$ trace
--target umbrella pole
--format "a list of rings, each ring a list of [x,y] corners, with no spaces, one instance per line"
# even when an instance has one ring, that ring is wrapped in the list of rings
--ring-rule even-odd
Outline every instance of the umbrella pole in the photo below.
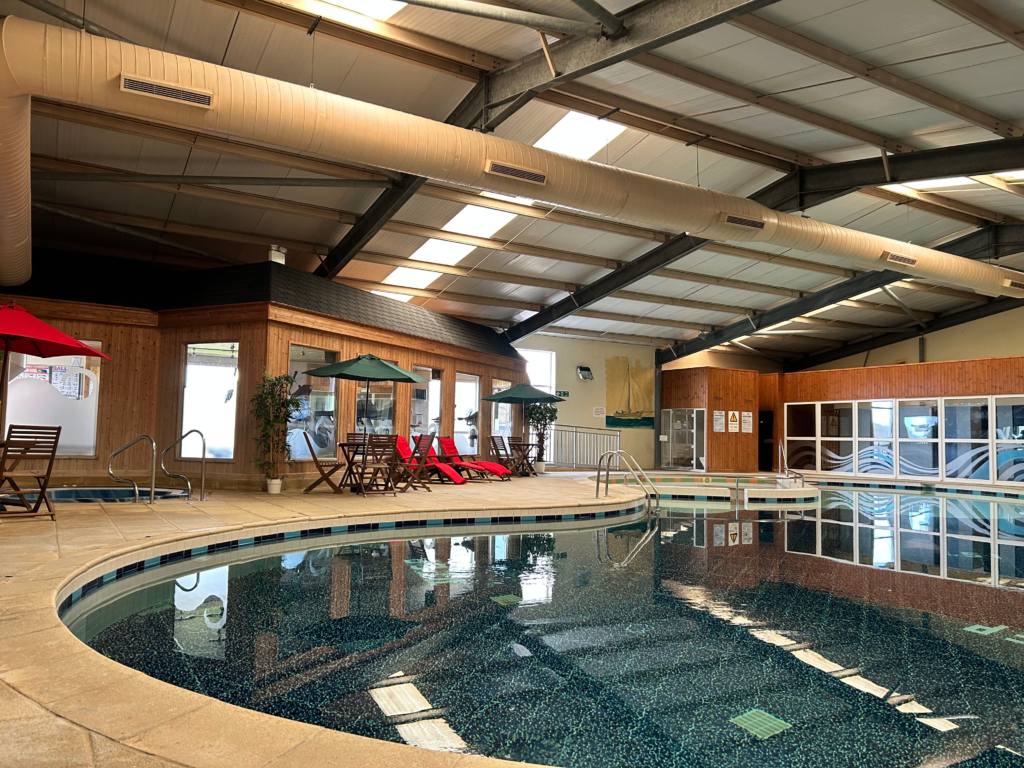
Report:
[[[369,435],[370,429],[369,409],[370,395],[370,381],[366,379],[366,388],[364,404],[364,432]]]
[[[6,440],[6,432],[5,432],[8,401],[8,384],[10,364],[10,348],[11,340],[9,336],[4,338],[4,353],[2,365],[2,381],[0,381],[0,441]]]

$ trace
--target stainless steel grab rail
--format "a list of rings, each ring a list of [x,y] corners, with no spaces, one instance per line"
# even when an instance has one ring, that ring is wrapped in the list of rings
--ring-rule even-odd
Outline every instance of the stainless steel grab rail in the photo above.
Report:
[[[793,477],[799,478],[802,488],[806,486],[806,480],[803,474],[789,468],[787,452],[784,447],[784,442],[780,439],[779,446],[779,471],[784,473],[783,477],[786,479]]]
[[[197,429],[193,429],[182,435],[168,446],[161,454],[160,459],[160,468],[167,477],[184,480],[187,488],[187,499],[192,500],[192,486],[188,477],[180,474],[173,474],[168,471],[165,465],[165,457],[167,452],[179,444],[187,437],[192,434],[198,434],[202,441],[201,475],[200,494],[200,501],[205,500],[205,470],[206,448],[205,437],[201,431]]]
[[[132,485],[134,492],[134,496],[133,503],[138,503],[139,499],[139,488],[137,483],[131,479],[121,478],[114,475],[112,464],[114,458],[139,442],[145,440],[149,441],[152,449],[151,476],[149,499],[150,503],[154,503],[155,499],[155,487],[156,467],[157,447],[154,439],[147,435],[141,435],[113,452],[110,456],[108,462],[108,474],[116,483],[126,483]]]
[[[604,466],[606,470],[605,479],[605,496],[609,496],[609,491],[611,464],[611,457],[616,456],[625,463],[626,469],[645,493],[647,500],[647,511],[651,511],[651,501],[654,500],[654,507],[660,511],[660,492],[643,469],[639,465],[637,461],[627,452],[621,449],[606,452],[600,456],[598,463],[597,482],[595,490],[595,498],[600,498],[601,471]]]

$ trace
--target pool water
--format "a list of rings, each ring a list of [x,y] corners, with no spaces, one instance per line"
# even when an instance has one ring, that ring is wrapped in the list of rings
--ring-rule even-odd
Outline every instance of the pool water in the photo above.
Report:
[[[823,492],[820,508],[796,511],[707,510],[664,503],[657,536],[646,537],[647,523],[550,533],[438,537],[438,529],[393,531],[393,540],[354,545],[319,539],[312,549],[268,556],[253,550],[234,553],[237,560],[204,569],[203,558],[167,567],[167,575],[68,622],[79,637],[106,656],[158,678],[251,709],[380,739],[569,768],[625,766],[858,766],[1024,766],[1024,591],[1015,587],[1018,542],[1024,546],[1024,511],[1007,505],[900,495]]]
[[[133,488],[129,487],[88,486],[72,486],[68,487],[52,487],[47,490],[47,494],[51,502],[107,503],[114,502],[133,502],[135,498]],[[184,498],[188,495],[184,489],[164,488],[155,488],[155,499]],[[0,503],[11,504],[17,504],[18,497],[11,495],[2,495],[0,499]],[[149,495],[149,487],[139,487],[139,502],[148,501]],[[27,494],[26,499],[32,505],[38,497],[38,494]]]

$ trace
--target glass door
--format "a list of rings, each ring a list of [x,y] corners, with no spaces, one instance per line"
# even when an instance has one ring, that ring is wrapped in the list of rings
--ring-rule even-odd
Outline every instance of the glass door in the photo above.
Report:
[[[669,409],[662,412],[662,433],[667,436],[667,441],[663,446],[662,465],[667,468],[679,469],[691,471],[705,471],[705,409]]]

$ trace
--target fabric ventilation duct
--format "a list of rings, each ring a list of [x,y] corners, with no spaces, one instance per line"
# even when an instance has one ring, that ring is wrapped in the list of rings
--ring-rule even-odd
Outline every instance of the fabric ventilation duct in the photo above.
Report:
[[[61,27],[10,17],[0,19],[0,170],[6,183],[0,195],[0,284],[18,284],[30,276],[28,102],[33,95],[155,122],[229,136],[510,195],[520,195],[597,215],[715,240],[765,243],[853,260],[867,269],[891,269],[948,285],[967,287],[986,295],[1024,297],[1024,273],[768,209],[747,199],[561,155],[503,139],[284,82]]]

